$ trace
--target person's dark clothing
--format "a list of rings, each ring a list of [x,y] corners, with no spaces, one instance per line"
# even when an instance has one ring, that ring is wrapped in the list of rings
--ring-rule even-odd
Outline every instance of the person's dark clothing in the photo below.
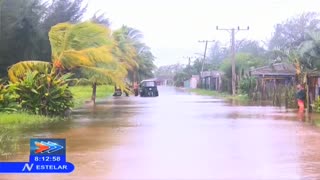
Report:
[[[303,100],[304,101],[306,97],[306,94],[304,90],[299,90],[296,94],[296,98],[299,100]]]

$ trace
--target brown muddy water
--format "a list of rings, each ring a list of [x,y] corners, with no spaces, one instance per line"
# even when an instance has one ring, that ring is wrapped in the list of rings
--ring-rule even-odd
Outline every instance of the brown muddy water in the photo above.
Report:
[[[26,133],[21,141],[22,146],[7,161],[28,161],[29,151],[29,138],[36,137],[67,138],[67,160],[75,165],[75,170],[72,174],[44,175],[0,175],[0,180],[23,179],[92,179],[96,180],[103,179],[203,179],[320,179],[320,129],[311,124],[320,117],[315,115],[308,117],[306,122],[299,121],[295,110],[288,111],[283,108],[267,106],[242,106],[210,97],[193,95],[182,91],[167,87],[159,87],[160,96],[156,98],[126,97],[112,97],[98,103],[95,107],[89,106],[79,109],[75,112],[71,121],[48,129],[43,129]]]

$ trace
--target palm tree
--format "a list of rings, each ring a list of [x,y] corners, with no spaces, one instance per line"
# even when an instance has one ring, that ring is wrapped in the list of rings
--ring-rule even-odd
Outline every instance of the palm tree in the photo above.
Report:
[[[303,64],[310,69],[315,70],[319,68],[320,68],[320,31],[316,32],[311,32],[307,33],[306,41],[302,43],[300,49],[300,53],[303,58]]]
[[[40,61],[22,61],[10,67],[8,71],[9,77],[12,82],[16,82],[24,75],[26,71],[35,69],[39,70],[46,67],[51,67],[56,73],[61,74],[75,70],[80,69],[84,76],[90,80],[93,86],[92,99],[95,104],[96,87],[98,82],[103,83],[108,83],[112,82],[124,89],[125,87],[124,79],[127,74],[126,68],[113,57],[112,50],[114,49],[115,45],[112,40],[111,35],[111,31],[103,25],[97,24],[90,22],[85,22],[77,24],[64,23],[58,24],[52,27],[49,33],[49,38],[52,51],[52,64]]]
[[[91,17],[90,21],[98,24],[101,24],[107,27],[110,27],[111,24],[109,18],[108,19],[105,15],[105,13],[100,13],[100,15],[98,10],[93,16],[94,17]]]
[[[115,40],[118,44],[119,50],[118,56],[126,65],[127,69],[129,69],[129,74],[128,78],[133,82],[140,80],[144,78],[149,78],[153,76],[152,72],[155,68],[154,62],[154,57],[149,47],[144,44],[141,39],[143,37],[140,31],[130,27],[123,26],[113,34]]]
[[[125,29],[122,26],[122,28],[117,30],[113,32],[112,36],[115,44],[113,51],[114,56],[115,56],[124,67],[129,70],[132,70],[139,65],[136,63],[136,59],[137,53],[135,47],[133,46],[133,42],[129,38]]]

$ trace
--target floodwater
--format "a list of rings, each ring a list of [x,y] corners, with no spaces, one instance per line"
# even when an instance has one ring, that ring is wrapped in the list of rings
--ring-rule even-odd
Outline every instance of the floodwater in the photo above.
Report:
[[[88,106],[76,111],[72,120],[56,127],[27,133],[21,143],[25,144],[8,161],[27,161],[29,153],[28,145],[28,138],[35,137],[67,138],[67,160],[75,165],[75,170],[72,174],[46,175],[0,175],[0,179],[58,179],[111,179],[204,179],[320,179],[320,129],[307,122],[297,121],[297,111],[287,111],[283,108],[267,106],[242,106],[210,97],[193,95],[180,90],[167,87],[159,87],[160,96],[156,98],[124,97],[112,97],[99,103],[94,107]],[[313,120],[318,119],[314,115]]]

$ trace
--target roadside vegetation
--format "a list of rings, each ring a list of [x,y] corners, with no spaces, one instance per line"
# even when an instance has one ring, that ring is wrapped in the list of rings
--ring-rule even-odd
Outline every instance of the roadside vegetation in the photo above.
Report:
[[[31,114],[29,113],[20,112],[16,113],[11,113],[13,114],[5,113],[0,113],[0,120],[1,118],[0,125],[1,127],[22,128],[28,128],[36,126],[38,127],[44,125],[44,124],[53,123],[59,120],[59,118],[46,117],[44,116]]]
[[[87,85],[81,85],[77,86],[74,86],[70,87],[70,91],[71,91],[74,97],[74,108],[80,107],[81,106],[86,102],[90,100],[92,93],[92,87]],[[99,99],[109,97],[113,94],[114,90],[114,86],[106,85],[100,85],[102,86],[98,86],[97,89],[96,98]]]
[[[244,94],[240,94],[235,96],[230,95],[229,93],[223,92],[214,91],[202,89],[191,89],[188,91],[194,93],[198,95],[210,96],[214,97],[219,98],[230,100],[236,100],[242,102],[246,102],[250,100],[248,96]]]
[[[0,11],[1,15],[0,32],[0,127],[15,125],[22,128],[28,125],[39,126],[43,124],[64,120],[74,108],[80,107],[87,101],[95,103],[97,98],[104,98],[110,96],[114,90],[114,86],[118,86],[124,91],[129,84],[142,79],[153,77],[154,63],[154,57],[149,47],[142,41],[143,35],[139,30],[123,25],[120,29],[110,30],[110,20],[102,13],[97,13],[87,20],[83,18],[87,6],[83,0],[59,0],[55,1],[29,0],[0,0]]]

